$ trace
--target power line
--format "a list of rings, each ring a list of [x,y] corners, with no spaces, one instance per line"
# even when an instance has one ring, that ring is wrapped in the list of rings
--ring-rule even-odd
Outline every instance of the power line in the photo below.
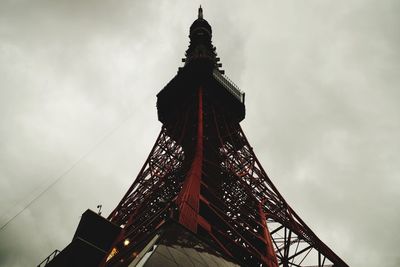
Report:
[[[37,200],[53,187],[64,177],[68,174],[83,160],[96,149],[100,145],[113,134],[123,125],[131,118],[134,113],[131,113],[130,115],[125,118],[127,119],[122,120],[117,126],[112,129],[107,133],[96,143],[67,169],[60,175],[50,184],[41,192],[35,197],[17,213],[8,220],[0,227],[0,231],[1,231],[16,218],[28,208]]]

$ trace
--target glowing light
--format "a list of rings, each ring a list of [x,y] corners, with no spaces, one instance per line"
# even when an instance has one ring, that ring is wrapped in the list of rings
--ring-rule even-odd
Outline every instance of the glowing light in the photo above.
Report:
[[[124,242],[124,246],[128,246],[130,242],[129,239],[125,239]]]
[[[117,249],[115,248],[113,248],[111,252],[108,256],[106,260],[106,262],[110,260],[114,255],[118,253]]]

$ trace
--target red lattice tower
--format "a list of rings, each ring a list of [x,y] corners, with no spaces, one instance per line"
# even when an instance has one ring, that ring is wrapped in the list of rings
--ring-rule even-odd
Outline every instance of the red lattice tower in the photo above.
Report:
[[[153,237],[172,221],[177,223],[209,245],[219,255],[223,255],[229,262],[244,266],[347,266],[338,256],[319,239],[286,202],[270,180],[254,153],[239,124],[245,118],[244,94],[223,73],[211,41],[211,27],[203,17],[200,7],[199,17],[190,28],[190,44],[186,53],[185,64],[157,96],[158,116],[163,125],[155,144],[135,181],[108,219],[123,228],[103,266],[131,266]]]

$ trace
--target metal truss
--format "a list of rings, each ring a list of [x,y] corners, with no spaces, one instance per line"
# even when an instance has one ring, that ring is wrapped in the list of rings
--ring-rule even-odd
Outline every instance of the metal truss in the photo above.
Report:
[[[215,249],[245,266],[292,267],[330,266],[343,267],[347,266],[337,255],[322,242],[290,207],[273,184],[255,155],[238,122],[233,121],[227,111],[210,97],[200,87],[185,112],[181,112],[173,125],[163,125],[161,132],[145,163],[135,181],[114,211],[110,214],[109,219],[123,228],[103,266],[125,266],[123,262],[131,262],[136,257],[136,253],[142,249],[146,240],[157,232],[167,220],[175,220],[191,231],[214,244]]]
[[[232,173],[240,180],[243,187],[246,187],[262,206],[262,210],[266,217],[270,236],[272,241],[279,266],[316,266],[320,267],[325,266],[348,266],[345,262],[340,259],[333,251],[320,240],[286,202],[274,185],[260,164],[245,136],[239,124],[232,124],[226,123],[225,127],[229,130],[220,151],[224,159],[222,163],[223,168]]]
[[[135,247],[160,227],[170,215],[173,211],[171,205],[181,186],[182,176],[178,170],[180,171],[185,157],[182,147],[167,134],[167,130],[163,127],[146,161],[134,182],[118,205],[108,217],[109,220],[122,227],[122,231],[119,237],[114,243],[113,250],[107,260],[107,264],[111,265],[117,262],[127,260],[125,259],[133,256],[131,255],[127,256],[128,247]]]

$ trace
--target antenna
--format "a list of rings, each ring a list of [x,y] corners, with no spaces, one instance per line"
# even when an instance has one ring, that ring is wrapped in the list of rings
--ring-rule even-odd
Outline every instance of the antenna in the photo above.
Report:
[[[203,10],[201,6],[201,4],[198,10],[198,17],[199,19],[203,19]]]
[[[101,210],[102,206],[100,203],[98,206],[97,204],[98,211],[98,215],[101,215]]]

